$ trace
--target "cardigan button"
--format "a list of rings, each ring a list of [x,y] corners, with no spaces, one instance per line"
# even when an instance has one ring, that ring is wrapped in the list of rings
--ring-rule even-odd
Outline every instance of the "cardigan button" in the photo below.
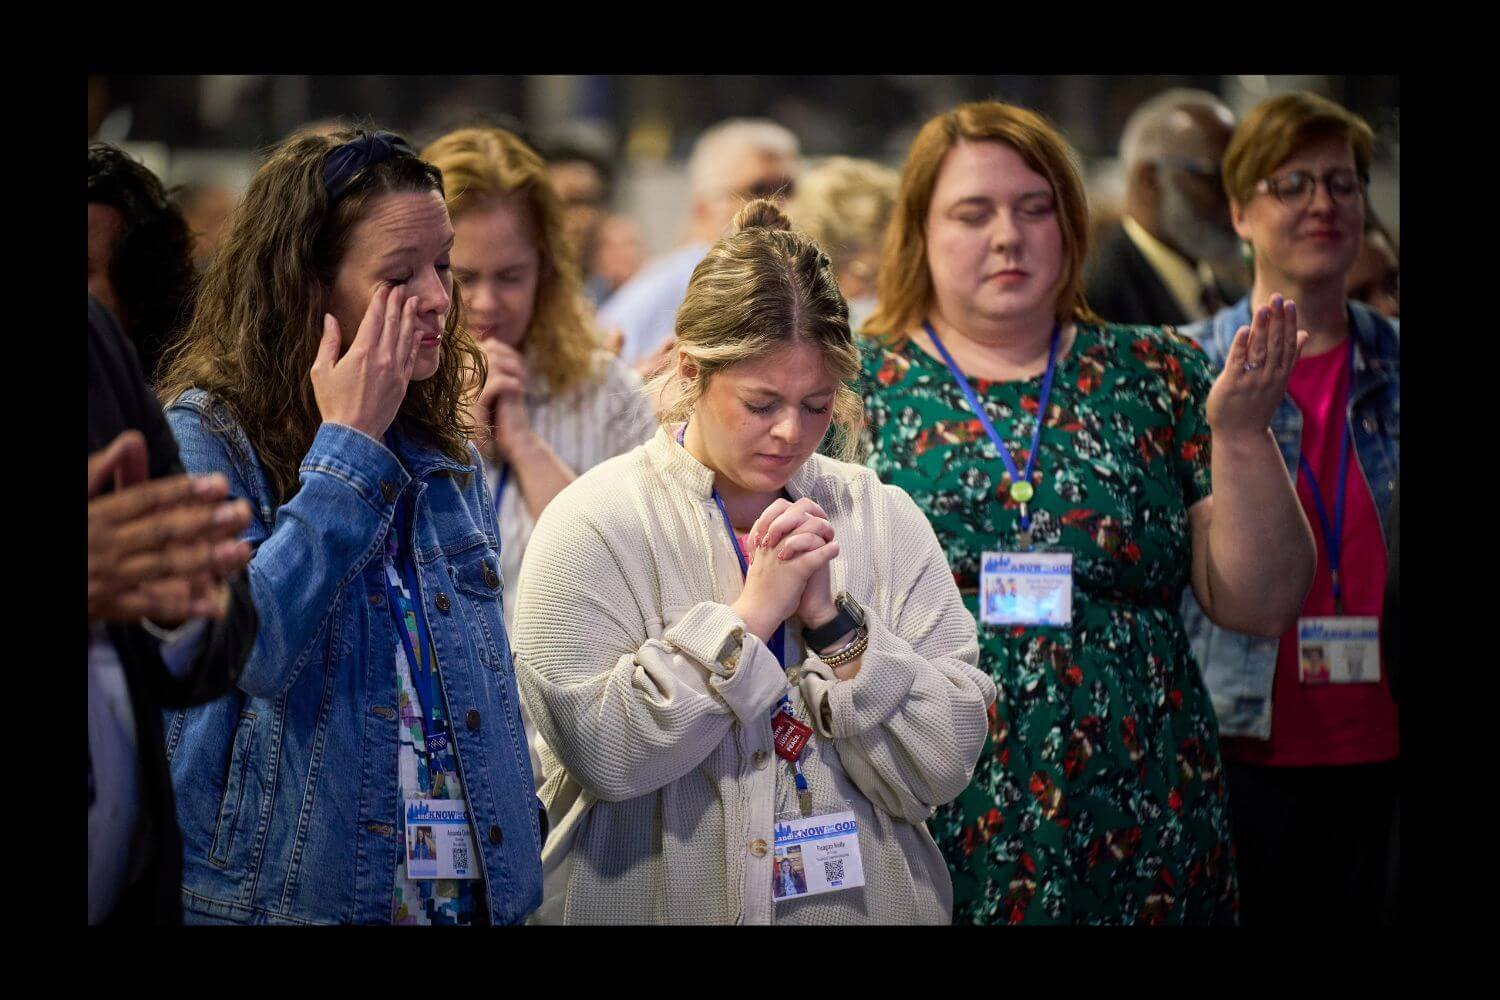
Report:
[[[769,755],[764,750],[756,750],[752,756],[752,762],[755,768],[759,770],[765,769],[769,761]]]
[[[749,848],[751,854],[758,858],[763,858],[769,853],[769,847],[765,839],[757,838],[750,843]]]
[[[451,610],[451,602],[445,592],[439,592],[435,598],[435,604],[439,611],[447,613]]]
[[[491,825],[488,832],[488,836],[491,843],[498,846],[503,842],[503,834],[499,825]]]

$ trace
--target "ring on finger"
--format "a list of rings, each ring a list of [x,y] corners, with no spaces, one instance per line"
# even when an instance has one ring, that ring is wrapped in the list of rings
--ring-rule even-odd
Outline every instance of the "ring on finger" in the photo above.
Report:
[[[1243,371],[1247,373],[1252,372],[1262,367],[1263,362],[1245,362],[1243,366]]]

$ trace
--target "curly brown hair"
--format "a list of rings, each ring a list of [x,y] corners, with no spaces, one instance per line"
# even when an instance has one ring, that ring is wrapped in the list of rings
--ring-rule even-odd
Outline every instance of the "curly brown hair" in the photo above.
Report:
[[[193,316],[179,344],[168,358],[156,390],[166,405],[188,388],[203,389],[224,405],[249,438],[279,503],[286,503],[299,489],[298,469],[322,422],[309,375],[321,341],[323,315],[331,309],[333,283],[354,229],[381,195],[444,190],[440,171],[415,156],[397,155],[360,171],[331,206],[324,185],[323,168],[328,152],[373,130],[343,127],[332,130],[304,130],[289,137],[270,153],[227,223],[225,239],[202,280]],[[397,416],[455,461],[468,463],[469,405],[486,378],[485,358],[460,321],[461,297],[455,294],[445,320],[439,368],[433,378],[411,383]]]

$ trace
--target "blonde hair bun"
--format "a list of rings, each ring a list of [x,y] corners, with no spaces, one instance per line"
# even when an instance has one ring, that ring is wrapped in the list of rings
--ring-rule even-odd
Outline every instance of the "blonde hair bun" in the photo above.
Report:
[[[791,231],[791,220],[769,199],[757,199],[748,203],[738,212],[733,221],[735,231],[743,231],[757,228],[775,231]]]

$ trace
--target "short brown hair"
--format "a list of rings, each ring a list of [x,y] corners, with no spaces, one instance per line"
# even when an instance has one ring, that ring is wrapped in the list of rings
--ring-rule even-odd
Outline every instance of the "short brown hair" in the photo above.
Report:
[[[1245,116],[1233,133],[1224,156],[1222,167],[1225,190],[1231,200],[1241,205],[1250,201],[1259,182],[1268,177],[1300,149],[1312,142],[1331,137],[1347,141],[1352,149],[1360,177],[1368,177],[1373,154],[1374,132],[1363,119],[1334,102],[1307,91],[1275,96],[1258,104]]]
[[[897,347],[931,307],[933,289],[927,257],[925,230],[937,177],[947,154],[960,142],[1001,142],[1015,150],[1029,168],[1047,178],[1056,200],[1066,262],[1058,286],[1056,316],[1059,321],[1095,321],[1083,298],[1084,269],[1090,234],[1086,191],[1075,152],[1045,117],[1023,108],[992,101],[963,104],[928,121],[914,139],[902,172],[896,208],[886,234],[878,283],[878,305],[864,326],[889,347]]]
[[[832,404],[833,424],[841,436],[829,450],[848,461],[855,456],[863,420],[863,403],[851,386],[860,369],[859,355],[849,327],[847,305],[838,288],[830,258],[808,236],[792,231],[788,218],[768,199],[749,202],[735,217],[732,232],[718,241],[694,270],[675,322],[676,346],[696,364],[698,375],[685,383],[671,365],[644,388],[653,398],[672,391],[657,415],[662,424],[686,420],[713,375],[734,364],[758,357],[796,340],[817,345],[829,370],[841,381]]]
[[[540,271],[534,307],[523,345],[529,367],[547,378],[552,393],[564,393],[587,379],[593,371],[592,356],[599,343],[584,307],[581,280],[564,232],[562,207],[540,155],[516,136],[498,128],[464,128],[444,135],[422,150],[421,157],[441,170],[450,217],[456,222],[463,214],[501,201],[517,206],[539,254]]]

